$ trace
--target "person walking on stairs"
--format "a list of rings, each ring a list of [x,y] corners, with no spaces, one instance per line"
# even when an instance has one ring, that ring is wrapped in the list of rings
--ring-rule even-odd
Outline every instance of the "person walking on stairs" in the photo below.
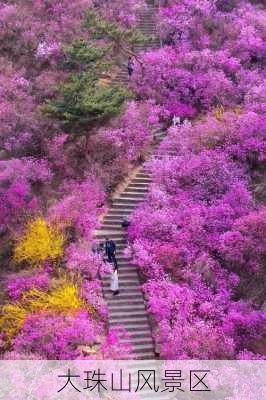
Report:
[[[129,55],[128,60],[127,66],[128,72],[129,77],[131,77],[134,71],[134,64],[133,60],[131,56],[130,57]]]
[[[105,253],[107,257],[108,262],[113,263],[116,268],[119,266],[117,266],[116,253],[116,245],[114,241],[109,239],[107,236],[105,239]]]
[[[113,271],[111,277],[111,279],[110,288],[113,293],[113,295],[118,295],[119,293],[119,286],[118,273],[118,269],[117,264],[113,266]]]

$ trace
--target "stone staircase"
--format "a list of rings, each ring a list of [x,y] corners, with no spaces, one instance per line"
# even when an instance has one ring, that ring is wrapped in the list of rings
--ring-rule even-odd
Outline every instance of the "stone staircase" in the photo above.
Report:
[[[137,269],[130,258],[124,255],[124,250],[127,245],[127,230],[122,228],[121,224],[123,217],[128,217],[144,198],[148,191],[151,178],[148,172],[143,165],[137,171],[121,194],[113,199],[112,204],[104,218],[100,229],[95,232],[95,239],[99,242],[103,242],[106,236],[115,241],[117,248],[116,256],[118,263],[119,285],[119,295],[113,296],[110,290],[110,276],[103,277],[103,291],[109,310],[109,323],[111,327],[118,326],[123,326],[129,334],[129,338],[120,340],[129,341],[133,346],[134,357],[140,360],[151,359],[155,359],[154,345],[149,322],[142,291],[141,284]],[[138,18],[138,27],[142,34],[150,38],[149,42],[137,45],[134,50],[138,53],[160,46],[160,42],[156,32],[155,14],[158,9],[152,0],[147,0],[147,8],[141,11]],[[115,85],[123,84],[128,85],[128,75],[126,64],[122,66],[112,82]],[[155,136],[154,152],[160,142],[164,134],[158,132]]]
[[[158,6],[155,6],[153,1],[146,1],[147,7],[139,13],[137,27],[142,34],[146,37],[149,37],[149,41],[145,43],[141,44],[135,45],[134,50],[137,54],[138,53],[160,47],[160,40],[157,34],[157,29],[156,24],[155,15],[158,10]],[[126,62],[122,66],[112,81],[115,85],[123,84],[127,84],[129,80]]]
[[[103,291],[109,310],[109,323],[111,327],[117,326],[123,326],[129,334],[130,338],[121,340],[129,341],[133,346],[134,355],[136,359],[154,359],[155,355],[150,326],[145,306],[140,280],[136,266],[132,262],[130,257],[126,257],[123,253],[127,245],[127,231],[121,225],[123,217],[129,217],[133,210],[144,200],[145,196],[148,191],[151,178],[147,170],[142,165],[132,178],[123,192],[112,200],[112,204],[107,213],[103,219],[101,227],[95,234],[96,241],[103,242],[106,236],[115,241],[117,248],[116,254],[118,263],[119,285],[120,293],[114,297],[109,288],[110,284],[110,276],[103,277]],[[158,133],[155,138],[156,142],[154,146],[156,148],[164,135],[163,133]]]

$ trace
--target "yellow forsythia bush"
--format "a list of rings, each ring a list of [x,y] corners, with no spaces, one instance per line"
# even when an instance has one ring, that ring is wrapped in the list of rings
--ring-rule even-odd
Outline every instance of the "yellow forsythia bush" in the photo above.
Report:
[[[60,314],[69,315],[74,314],[78,311],[83,309],[92,313],[94,312],[94,308],[86,303],[79,295],[79,289],[77,285],[68,282],[64,282],[50,292],[44,292],[34,289],[24,293],[20,302],[15,304],[8,304],[3,307],[2,312],[2,316],[0,319],[0,331],[4,334],[7,341],[8,341],[14,337],[22,326],[25,320],[28,315],[40,312],[47,312],[53,314]]]
[[[30,313],[32,313],[40,311],[44,311],[56,313],[70,314],[75,312],[80,309],[86,309],[87,307],[86,303],[81,299],[79,295],[79,291],[77,285],[69,283],[63,283],[62,285],[48,293],[43,292],[36,289],[34,289],[24,294],[23,299]]]
[[[15,247],[14,258],[16,262],[21,262],[25,261],[32,265],[37,265],[48,259],[55,260],[59,258],[63,255],[63,251],[65,239],[64,235],[60,231],[56,226],[50,226],[43,218],[40,217],[28,223],[25,232],[19,239]]]
[[[19,304],[7,304],[3,306],[2,311],[2,316],[0,319],[0,332],[4,334],[9,339],[16,335],[16,334],[23,324],[27,315],[27,313],[23,306]]]

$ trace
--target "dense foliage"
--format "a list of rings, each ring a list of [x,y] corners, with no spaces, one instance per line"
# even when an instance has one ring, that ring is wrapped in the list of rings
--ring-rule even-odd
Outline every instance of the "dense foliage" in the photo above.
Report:
[[[169,127],[167,136],[157,152],[159,157],[147,163],[154,178],[147,201],[134,213],[129,232],[134,259],[147,281],[144,287],[150,313],[154,321],[154,335],[161,357],[175,359],[186,358],[212,359],[261,357],[257,353],[261,352],[265,330],[265,315],[259,308],[265,298],[265,206],[257,201],[262,199],[266,151],[265,97],[262,93],[264,85],[263,58],[265,54],[265,13],[260,4],[254,5],[247,1],[179,1],[171,0],[161,9],[158,18],[161,28],[161,34],[165,44],[161,49],[144,54],[144,71],[138,70],[132,86],[141,98],[153,99],[163,108],[165,117],[179,116],[181,125]],[[186,118],[195,118],[191,123],[181,123]]]
[[[0,52],[1,58],[0,87],[1,158],[0,165],[0,197],[1,271],[7,280],[5,290],[5,304],[2,308],[0,319],[1,331],[1,346],[6,358],[75,358],[80,357],[119,358],[128,357],[131,351],[130,346],[121,344],[120,339],[124,334],[123,330],[107,329],[107,309],[103,299],[99,277],[108,271],[102,260],[94,256],[90,250],[93,230],[97,227],[99,214],[104,211],[106,196],[130,169],[130,160],[122,160],[120,147],[111,141],[107,134],[98,132],[98,128],[106,124],[122,111],[129,93],[123,88],[113,88],[109,81],[116,72],[118,60],[135,44],[144,40],[135,28],[138,12],[146,6],[142,0],[136,2],[114,1],[111,8],[108,0],[98,7],[96,2],[89,0],[65,1],[6,1],[0,4]],[[133,118],[132,124],[140,124],[140,107],[128,117]],[[129,14],[120,12],[126,6]],[[139,157],[136,153],[133,162]]]
[[[134,45],[143,45],[147,39],[137,31],[138,13],[148,5],[142,0],[95,1],[91,0],[57,1],[7,0],[0,5],[0,158],[0,223],[1,271],[7,280],[4,288],[5,302],[0,315],[0,344],[6,359],[132,358],[131,347],[119,341],[126,333],[121,329],[108,329],[108,312],[102,294],[100,277],[108,271],[101,258],[90,251],[94,229],[98,227],[99,216],[105,210],[107,197],[134,165],[146,156],[152,143],[154,131],[164,125],[168,134],[148,164],[153,180],[147,200],[133,215],[129,230],[129,238],[134,259],[145,279],[144,290],[153,323],[153,333],[161,358],[241,359],[261,357],[266,320],[260,309],[265,291],[266,224],[265,187],[266,136],[265,97],[266,16],[263,1],[233,0],[168,0],[158,9],[157,21],[162,47],[138,54],[129,88],[111,84],[126,56],[134,54]],[[180,124],[172,126],[172,117],[179,117]]]

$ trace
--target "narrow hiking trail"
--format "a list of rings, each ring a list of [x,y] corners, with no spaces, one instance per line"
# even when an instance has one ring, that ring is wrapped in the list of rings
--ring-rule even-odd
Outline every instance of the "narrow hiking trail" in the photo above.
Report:
[[[110,290],[110,276],[103,277],[103,293],[108,306],[109,314],[109,322],[110,326],[123,326],[130,335],[130,339],[122,339],[130,342],[133,346],[134,357],[137,359],[155,359],[155,351],[149,322],[137,267],[133,264],[130,258],[123,255],[123,253],[127,245],[127,230],[122,228],[121,224],[123,217],[129,217],[132,212],[144,198],[149,189],[151,178],[144,165],[139,167],[128,183],[127,187],[118,195],[112,199],[112,205],[104,217],[100,229],[95,232],[95,240],[103,242],[106,236],[115,241],[117,248],[116,256],[117,256],[119,276],[119,295],[113,296]],[[160,43],[159,39],[156,35],[155,13],[158,9],[154,5],[153,1],[147,1],[147,8],[141,12],[139,16],[138,27],[145,36],[152,37],[149,42],[135,48],[136,52],[146,51],[152,48],[159,47]],[[113,83],[121,83],[126,84],[128,81],[128,75],[126,66],[122,66]],[[163,133],[158,133],[155,137],[155,142],[153,148],[154,152],[163,137]]]
[[[134,50],[137,53],[144,52],[152,49],[160,47],[160,40],[157,34],[157,29],[155,16],[158,11],[158,6],[155,6],[153,0],[146,0],[147,7],[139,13],[137,25],[138,30],[146,37],[148,37],[151,39],[147,42],[142,44],[135,45]],[[112,81],[113,84],[127,84],[129,81],[127,67],[126,63],[121,65],[120,69]]]
[[[115,241],[117,248],[116,252],[118,264],[120,293],[114,297],[110,290],[110,276],[103,277],[103,286],[104,296],[107,302],[109,313],[109,320],[110,326],[120,325],[124,327],[130,335],[130,341],[134,348],[134,355],[140,359],[151,359],[155,357],[153,342],[141,287],[140,279],[138,273],[137,268],[132,262],[130,258],[125,256],[123,253],[127,245],[127,230],[121,227],[122,217],[128,217],[144,198],[148,191],[151,180],[149,173],[145,170],[145,166],[141,166],[137,170],[122,193],[118,196],[113,198],[112,205],[104,217],[102,223],[101,228],[96,232],[95,239],[102,242],[106,236]],[[158,143],[163,135],[157,135],[157,141]]]

